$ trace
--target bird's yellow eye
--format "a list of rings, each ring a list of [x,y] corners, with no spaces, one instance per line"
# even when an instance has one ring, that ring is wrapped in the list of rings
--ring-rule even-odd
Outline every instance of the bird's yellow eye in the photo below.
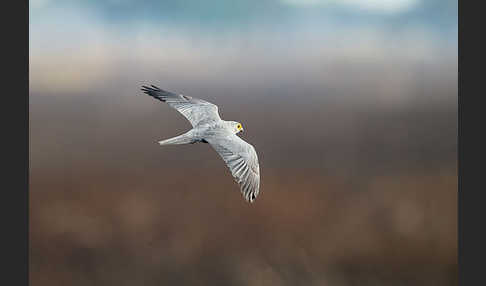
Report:
[[[240,129],[242,129],[242,125],[240,124],[238,124],[237,127],[238,131]]]

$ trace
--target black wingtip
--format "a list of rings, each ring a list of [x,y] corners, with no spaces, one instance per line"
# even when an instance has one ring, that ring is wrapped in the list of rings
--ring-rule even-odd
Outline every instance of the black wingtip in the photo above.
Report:
[[[150,85],[153,87],[147,87],[149,86],[142,85],[141,91],[150,96],[163,102],[166,102],[160,94],[160,93],[164,91],[154,85]]]
[[[164,91],[158,87],[154,85],[151,85],[151,87],[143,85],[142,84],[142,89],[140,90],[145,91]]]

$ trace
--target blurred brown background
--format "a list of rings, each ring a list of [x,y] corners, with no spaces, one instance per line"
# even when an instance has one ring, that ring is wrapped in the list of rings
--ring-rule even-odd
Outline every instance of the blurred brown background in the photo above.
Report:
[[[236,8],[214,0],[208,6],[174,1],[133,5],[131,1],[51,1],[31,1],[30,31],[30,281],[33,286],[62,285],[457,285],[457,14],[456,1],[388,1],[396,6],[376,7],[365,1],[348,1],[349,6],[328,6],[322,1],[262,1],[269,14],[260,15],[254,1],[235,1]],[[139,91],[141,84],[155,84],[161,88],[208,100],[218,105],[223,119],[241,121],[246,131],[241,136],[255,147],[260,158],[261,192],[254,205],[245,202],[223,161],[208,144],[160,147],[156,142],[185,132],[191,126],[180,114]]]

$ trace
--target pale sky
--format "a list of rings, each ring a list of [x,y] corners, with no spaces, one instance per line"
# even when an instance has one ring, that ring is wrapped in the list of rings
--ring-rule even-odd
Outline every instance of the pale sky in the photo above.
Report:
[[[150,1],[114,0],[90,1],[30,0],[30,91],[36,93],[89,91],[107,82],[140,77],[162,77],[181,81],[213,83],[224,77],[227,84],[241,85],[244,78],[246,85],[262,85],[262,81],[278,83],[301,77],[300,81],[318,85],[336,79],[335,65],[345,64],[353,67],[375,69],[388,66],[414,70],[415,65],[446,65],[454,69],[457,62],[457,1],[419,0],[278,0]]]

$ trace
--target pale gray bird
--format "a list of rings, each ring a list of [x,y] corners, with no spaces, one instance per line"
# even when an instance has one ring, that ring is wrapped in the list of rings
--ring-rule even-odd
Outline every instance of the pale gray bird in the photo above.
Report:
[[[225,162],[232,174],[236,182],[239,184],[241,193],[248,202],[253,203],[259,193],[260,176],[258,158],[254,147],[246,142],[236,135],[243,130],[242,124],[234,121],[226,121],[221,119],[218,113],[218,107],[210,102],[188,96],[175,94],[161,89],[151,84],[152,87],[143,86],[142,91],[147,94],[167,104],[181,113],[191,124],[193,128],[184,134],[165,140],[159,141],[159,145],[182,144],[191,144],[199,142],[208,143],[212,146]]]

